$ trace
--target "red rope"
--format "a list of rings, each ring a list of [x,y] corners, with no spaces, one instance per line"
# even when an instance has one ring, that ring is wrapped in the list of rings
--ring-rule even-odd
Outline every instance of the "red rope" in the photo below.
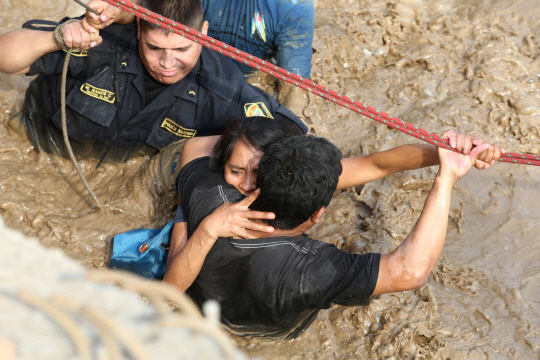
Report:
[[[313,82],[244,52],[205,35],[197,31],[172,21],[140,6],[134,4],[127,0],[118,1],[112,0],[102,0],[140,18],[191,40],[240,62],[301,88],[307,91],[386,125],[434,145],[456,152],[460,152],[450,147],[448,140],[442,138],[423,129],[358,102]],[[506,162],[540,166],[540,156],[536,155],[515,153],[506,153],[501,155],[499,161]]]

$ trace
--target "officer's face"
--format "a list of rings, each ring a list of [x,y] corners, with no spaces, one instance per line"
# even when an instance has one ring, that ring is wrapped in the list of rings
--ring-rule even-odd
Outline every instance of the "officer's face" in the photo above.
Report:
[[[252,193],[256,188],[256,178],[260,160],[264,153],[248,145],[243,141],[238,141],[228,161],[226,162],[224,170],[224,176],[225,180],[228,184],[232,185],[244,195],[246,196]]]
[[[171,33],[165,33],[160,30],[146,29],[144,32],[138,31],[139,47],[139,54],[144,65],[153,78],[164,84],[172,84],[181,80],[193,69],[197,62],[201,52],[202,46],[177,34]],[[209,23],[205,21],[201,32],[206,35]]]

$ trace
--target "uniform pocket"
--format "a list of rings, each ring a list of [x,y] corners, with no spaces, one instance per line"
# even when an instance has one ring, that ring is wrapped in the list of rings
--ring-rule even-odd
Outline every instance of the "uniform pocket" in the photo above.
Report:
[[[97,140],[96,137],[101,137],[104,129],[109,128],[116,114],[115,97],[115,93],[105,90],[99,89],[86,83],[77,82],[66,98],[66,111],[69,137],[79,141],[89,139]],[[62,128],[61,121],[61,108],[52,117],[53,123],[60,129]],[[107,138],[111,136],[104,136]]]
[[[183,139],[194,137],[197,133],[197,131],[193,129],[187,128],[180,125],[176,122],[168,118],[163,119],[165,120],[160,120],[155,123],[149,135],[146,140],[147,144],[158,149],[162,149],[166,146]]]

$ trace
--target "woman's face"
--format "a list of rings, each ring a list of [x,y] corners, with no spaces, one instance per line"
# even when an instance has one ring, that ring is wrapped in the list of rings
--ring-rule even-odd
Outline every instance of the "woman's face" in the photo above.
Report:
[[[263,153],[255,148],[246,144],[244,141],[237,141],[231,156],[224,166],[224,176],[225,180],[228,184],[232,185],[237,189],[246,197],[256,189],[256,182],[258,166]]]

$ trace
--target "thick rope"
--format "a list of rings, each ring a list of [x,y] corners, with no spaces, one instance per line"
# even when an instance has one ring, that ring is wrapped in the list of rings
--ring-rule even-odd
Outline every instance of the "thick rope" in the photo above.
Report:
[[[229,339],[218,329],[206,323],[198,321],[201,317],[199,310],[191,300],[174,287],[168,284],[145,279],[128,272],[120,271],[110,271],[94,270],[88,274],[88,279],[92,281],[106,283],[114,283],[125,289],[135,291],[143,296],[147,296],[153,300],[153,304],[161,315],[165,315],[159,309],[166,301],[170,301],[180,308],[185,314],[185,318],[179,318],[169,319],[162,317],[161,325],[166,327],[177,326],[181,326],[209,336],[217,342],[227,357],[231,359],[234,358],[234,347]],[[157,301],[157,297],[161,297],[161,301]]]
[[[89,314],[80,312],[81,305],[72,300],[57,294],[52,296],[52,301],[62,308],[67,309],[73,313],[77,314],[81,317],[85,318],[93,324],[96,332],[105,346],[106,355],[106,359],[111,360],[122,360],[122,356],[121,347],[115,339],[114,333],[100,322],[93,319],[94,318],[89,319]]]
[[[58,324],[71,339],[77,351],[79,359],[88,360],[92,359],[90,342],[85,334],[70,317],[61,310],[36,294],[27,290],[21,290],[18,294],[18,298],[28,304],[38,309],[47,315]]]
[[[101,202],[90,186],[79,165],[76,159],[72,149],[70,143],[67,130],[66,111],[66,83],[67,73],[70,57],[71,57],[72,49],[68,49],[65,60],[63,69],[61,87],[61,116],[63,137],[71,160],[73,163],[81,179],[91,196],[98,208],[102,209],[103,207]]]
[[[305,90],[316,95],[398,130],[434,145],[456,152],[458,151],[450,147],[448,140],[442,138],[423,129],[356,101],[342,95],[337,92],[317,84],[310,80],[306,79],[244,52],[205,35],[197,31],[175,22],[140,6],[134,4],[127,0],[118,1],[112,0],[102,0],[108,3],[144,20],[189,39],[204,46],[245,64]],[[536,155],[515,153],[506,153],[501,155],[499,161],[506,162],[540,166],[540,156]]]
[[[89,273],[88,279],[92,281],[106,283],[115,283],[120,285],[124,288],[144,294],[158,294],[179,306],[188,316],[201,317],[200,312],[196,305],[191,300],[184,296],[175,288],[165,283],[161,283],[152,281],[144,280],[140,277],[128,272],[118,271],[104,271],[96,270]]]
[[[89,306],[80,304],[71,299],[56,295],[54,300],[71,311],[88,320],[104,335],[103,338],[107,338],[109,345],[112,343],[110,336],[112,335],[120,344],[124,350],[130,354],[132,359],[137,360],[144,360],[151,359],[149,354],[138,340],[123,326],[107,314],[96,308]],[[109,355],[121,359],[120,347],[115,344],[113,348],[109,347]]]
[[[142,360],[151,358],[142,341],[131,334],[125,326],[121,324],[102,310],[77,301],[64,295],[54,294],[49,298],[45,298],[38,294],[28,290],[21,290],[16,294],[17,298],[47,315],[51,320],[55,322],[70,339],[74,345],[78,360],[92,359],[92,343],[95,342],[82,327],[81,320],[87,321],[105,346],[106,358],[112,360],[124,359],[126,352],[133,360]],[[158,312],[159,320],[158,325],[163,328],[184,328],[206,336],[215,342],[227,359],[235,359],[236,350],[231,341],[223,331],[203,320],[199,311],[192,301],[175,288],[167,284],[148,280],[126,272],[103,270],[95,270],[88,273],[88,280],[104,283],[114,283],[127,290],[133,290],[144,296],[151,294],[156,298],[153,305]],[[174,316],[169,312],[160,311],[170,300],[183,312]]]
[[[83,183],[93,199],[98,208],[102,209],[104,207],[90,186],[77,161],[73,152],[69,139],[67,130],[66,109],[66,91],[67,73],[71,56],[72,49],[68,49],[64,62],[61,85],[61,117],[63,138],[70,158]],[[54,32],[54,38],[57,44],[62,47],[67,47],[63,39],[63,35],[62,31],[65,26],[79,20],[71,19],[57,26]]]

